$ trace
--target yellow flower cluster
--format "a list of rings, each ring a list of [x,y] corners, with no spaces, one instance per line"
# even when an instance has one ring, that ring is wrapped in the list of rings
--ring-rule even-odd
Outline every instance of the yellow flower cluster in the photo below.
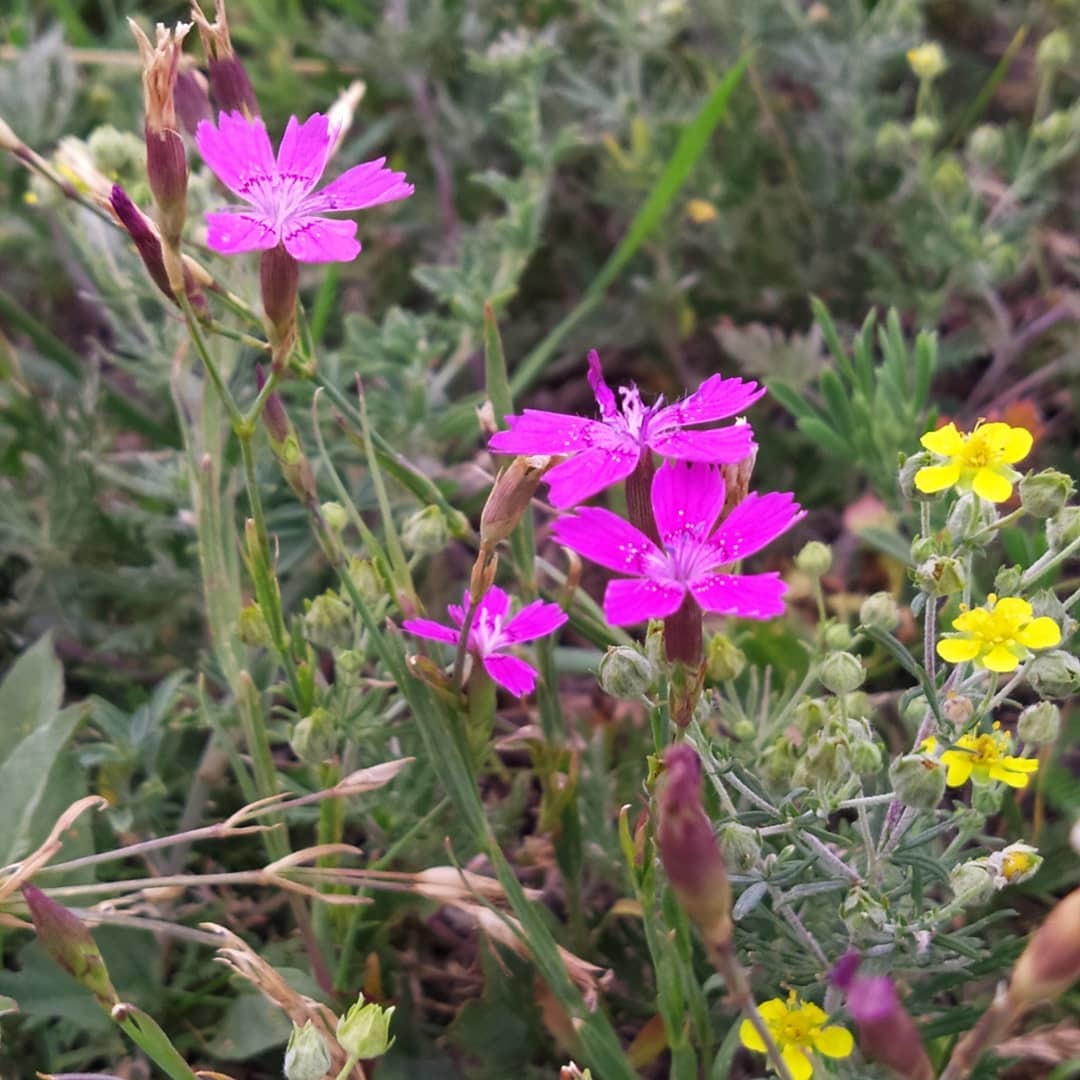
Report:
[[[1030,777],[1038,768],[1038,760],[1011,756],[1012,739],[1009,734],[1000,730],[1000,724],[995,722],[990,733],[968,733],[960,736],[952,746],[941,754],[940,761],[947,769],[946,782],[949,787],[960,787],[973,777],[980,783],[1000,781],[1014,788],[1024,788],[1028,785]],[[930,754],[936,749],[937,739],[932,736],[923,741],[922,749]]]
[[[830,1058],[847,1058],[854,1050],[854,1038],[847,1029],[839,1026],[825,1026],[829,1016],[817,1005],[800,999],[792,990],[787,999],[775,998],[760,1004],[759,1012],[794,1080],[809,1080],[813,1073],[813,1063],[809,1055],[816,1052]],[[765,1043],[748,1019],[742,1021],[739,1032],[740,1040],[743,1046],[758,1053],[766,1053]]]
[[[1036,650],[1054,647],[1061,642],[1061,632],[1057,623],[1048,616],[1035,617],[1031,603],[1019,597],[999,597],[989,593],[986,605],[965,610],[951,623],[955,633],[944,636],[937,646],[938,655],[950,663],[974,662],[975,667],[1001,673],[1012,672]]]
[[[961,491],[973,490],[979,496],[995,503],[1005,502],[1012,495],[1012,486],[1019,478],[1019,473],[1011,467],[1025,458],[1032,448],[1033,437],[1027,430],[1000,422],[979,423],[969,434],[961,434],[953,422],[922,436],[921,445],[942,460],[918,470],[914,478],[915,488],[928,495],[954,487]]]

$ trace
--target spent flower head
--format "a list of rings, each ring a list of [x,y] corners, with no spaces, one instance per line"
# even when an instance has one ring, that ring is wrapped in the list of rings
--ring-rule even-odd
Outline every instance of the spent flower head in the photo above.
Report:
[[[510,598],[500,587],[492,586],[478,603],[468,633],[468,649],[480,659],[488,674],[494,681],[516,696],[522,696],[534,690],[537,671],[526,662],[505,652],[513,645],[545,636],[563,625],[568,617],[558,605],[536,600],[508,619]],[[466,592],[464,606],[448,605],[448,611],[455,626],[451,627],[426,619],[411,619],[403,623],[403,629],[419,636],[457,646],[460,639],[468,605],[468,596]]]
[[[1035,617],[1032,606],[1028,601],[1019,597],[998,597],[991,592],[985,605],[964,610],[952,622],[954,633],[945,635],[937,646],[937,653],[950,664],[970,661],[978,668],[1003,673],[1011,672],[1032,655],[1032,651],[1055,647],[1061,640],[1061,631],[1057,623],[1048,616]]]
[[[281,244],[292,258],[302,262],[352,261],[361,250],[354,221],[323,217],[326,212],[359,210],[410,196],[414,190],[403,173],[384,168],[385,157],[354,166],[320,189],[315,191],[336,139],[327,116],[316,113],[302,123],[294,116],[289,119],[276,159],[263,121],[257,117],[249,119],[239,112],[221,112],[217,127],[206,121],[199,124],[196,140],[200,153],[221,182],[248,205],[207,213],[208,245],[223,255],[269,250]]]
[[[658,470],[652,483],[652,507],[662,547],[613,512],[600,508],[586,508],[557,522],[552,530],[558,542],[607,568],[632,576],[608,582],[604,600],[604,616],[616,627],[673,615],[689,592],[704,611],[767,620],[783,613],[786,586],[778,573],[741,574],[725,572],[722,568],[755,553],[805,515],[790,493],[749,494],[716,529],[712,529],[724,504],[725,484],[719,471],[703,463],[669,463]]]
[[[794,1080],[808,1080],[813,1074],[813,1063],[810,1055],[818,1053],[831,1058],[847,1058],[854,1050],[854,1038],[846,1028],[836,1025],[827,1025],[828,1014],[817,1005],[801,1000],[793,989],[787,999],[775,998],[761,1004],[758,1010]],[[759,1053],[766,1053],[765,1044],[749,1019],[743,1019],[738,1034],[743,1046]]]
[[[746,423],[704,430],[700,426],[738,415],[766,392],[755,383],[713,375],[697,391],[678,402],[666,406],[662,397],[650,406],[645,405],[636,386],[619,387],[620,404],[604,380],[597,351],[589,353],[589,380],[601,412],[598,420],[540,410],[525,410],[521,416],[508,416],[509,430],[497,432],[489,441],[489,449],[499,453],[565,455],[569,459],[549,470],[544,478],[550,487],[549,498],[556,507],[569,507],[630,476],[644,456],[653,451],[667,458],[716,464],[731,463],[744,459],[754,447],[751,429]]]
[[[921,445],[940,459],[937,463],[921,468],[914,477],[915,488],[924,493],[931,494],[953,488],[962,491],[972,490],[981,497],[993,502],[1004,502],[1011,496],[1013,484],[1019,479],[1019,473],[1011,467],[1024,459],[1033,447],[1033,437],[1028,430],[1001,422],[984,423],[980,421],[970,433],[961,434],[953,422],[922,436]]]
[[[995,722],[990,732],[978,733],[972,732],[961,735],[952,746],[941,754],[940,761],[947,769],[946,782],[949,787],[960,787],[972,778],[983,784],[1000,781],[1014,788],[1026,788],[1030,777],[1038,768],[1038,760],[1012,756],[1012,736],[1000,729],[1000,724]],[[932,736],[923,741],[922,748],[928,752],[935,752],[937,739]]]

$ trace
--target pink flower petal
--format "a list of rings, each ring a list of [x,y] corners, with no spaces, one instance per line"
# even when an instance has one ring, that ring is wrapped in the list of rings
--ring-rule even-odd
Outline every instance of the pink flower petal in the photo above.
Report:
[[[291,180],[300,184],[300,189],[306,192],[311,190],[322,175],[332,143],[329,131],[329,119],[324,115],[315,113],[302,123],[294,116],[290,117],[279,147],[277,158],[277,171],[283,180]]]
[[[263,121],[259,118],[249,121],[239,112],[221,112],[216,129],[211,122],[204,120],[199,123],[196,132],[196,143],[202,157],[221,182],[239,196],[247,198],[253,182],[276,175],[276,166],[270,141]]]
[[[704,381],[698,390],[683,400],[661,409],[653,419],[654,429],[665,429],[716,421],[740,414],[767,392],[755,382],[746,382],[738,378],[724,378],[717,373]]]
[[[272,222],[256,214],[237,209],[206,213],[208,246],[219,253],[227,255],[273,248],[278,242],[278,236]]]
[[[752,575],[734,575],[709,573],[689,583],[692,594],[704,610],[719,613],[755,619],[768,619],[784,614],[783,598],[787,587],[776,572]]]
[[[711,531],[723,507],[725,495],[725,483],[719,470],[705,464],[667,463],[657,471],[653,480],[651,493],[654,515],[661,540],[668,547],[681,538],[689,536],[704,542]]]
[[[499,587],[492,585],[478,603],[473,625],[484,615],[493,620],[504,618],[509,611],[510,599],[507,593]]]
[[[483,667],[495,682],[514,695],[520,697],[532,692],[537,678],[537,671],[524,661],[512,656],[499,654],[482,658]]]
[[[319,217],[291,217],[284,222],[282,228],[282,240],[287,252],[299,261],[313,263],[338,261],[345,262],[353,260],[360,253],[361,245],[355,238],[357,223],[351,220],[342,220]]]
[[[456,645],[459,639],[459,631],[427,619],[413,619],[404,621],[402,625],[404,630],[417,636]]]
[[[510,429],[498,432],[489,439],[488,448],[494,452],[521,454],[567,454],[590,448],[606,434],[603,425],[592,419],[539,410],[525,410],[522,415],[506,417]]]
[[[304,212],[319,213],[342,210],[357,210],[409,197],[414,193],[413,185],[406,182],[406,174],[383,168],[385,157],[352,167],[305,200]]]
[[[613,626],[623,626],[639,623],[651,618],[662,618],[672,614],[681,606],[685,593],[685,586],[672,582],[664,582],[647,579],[618,579],[608,583],[603,604],[605,617]]]
[[[595,349],[588,354],[588,380],[600,408],[601,416],[606,419],[613,417],[618,411],[614,394],[604,380],[598,353]]]
[[[636,446],[631,450],[614,450],[604,447],[596,447],[580,453],[556,466],[544,475],[544,480],[549,484],[549,500],[554,506],[562,508],[572,506],[582,501],[629,476],[637,466],[640,454]]]
[[[646,574],[650,558],[662,558],[661,554],[649,538],[616,514],[601,508],[584,508],[575,515],[560,518],[553,527],[553,534],[556,540],[594,562],[614,570],[633,575]]]
[[[757,552],[805,515],[790,493],[769,493],[765,495],[751,493],[735,507],[716,532],[709,543],[717,553],[717,564],[730,563]]]
[[[649,446],[659,454],[668,458],[720,464],[739,462],[749,455],[755,445],[752,430],[749,424],[736,424],[721,428],[704,430],[684,430],[674,429],[656,434],[648,434],[647,441]]]
[[[515,643],[527,641],[545,636],[568,622],[568,616],[558,605],[537,600],[526,606],[504,626],[503,640],[508,643]]]

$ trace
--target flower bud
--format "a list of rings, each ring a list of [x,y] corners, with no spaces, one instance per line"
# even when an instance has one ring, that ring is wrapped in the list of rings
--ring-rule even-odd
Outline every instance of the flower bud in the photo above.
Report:
[[[1056,649],[1035,656],[1027,670],[1027,680],[1036,693],[1045,698],[1066,698],[1080,691],[1080,659],[1065,650]]]
[[[1071,477],[1055,469],[1046,469],[1040,472],[1023,477],[1019,484],[1020,499],[1023,509],[1034,517],[1045,519],[1053,517],[1061,511],[1074,493],[1075,487]]]
[[[632,646],[609,647],[598,666],[597,676],[600,687],[606,693],[622,700],[637,700],[650,691],[657,679],[656,668],[649,658]]]
[[[780,736],[762,752],[760,763],[760,776],[770,791],[786,790],[792,786],[798,761],[795,749],[790,739]]]
[[[849,719],[847,723],[847,732],[846,743],[848,757],[853,771],[861,776],[877,773],[881,769],[883,762],[882,750],[869,725],[865,720]]]
[[[316,708],[313,712],[296,723],[290,737],[290,745],[297,758],[306,764],[318,765],[334,759],[337,755],[339,747],[339,739],[333,719],[325,708]]]
[[[720,471],[725,484],[725,497],[721,515],[722,519],[727,517],[735,507],[741,503],[747,496],[758,450],[756,445],[752,445],[750,452],[738,462],[721,464]],[[737,417],[734,422],[736,426],[747,425],[747,420],[743,417]]]
[[[427,506],[408,517],[402,525],[401,539],[406,551],[419,556],[428,556],[436,554],[445,549],[449,540],[449,529],[445,516],[437,506]]]
[[[846,694],[861,686],[865,678],[865,672],[860,659],[849,652],[834,652],[825,657],[818,672],[819,679],[826,689],[835,694]]]
[[[1017,726],[1018,738],[1025,744],[1039,745],[1055,743],[1060,730],[1061,716],[1059,707],[1048,701],[1040,701],[1025,708],[1020,714]]]
[[[336,534],[340,534],[346,527],[349,521],[349,516],[345,507],[337,501],[327,501],[320,506],[320,513],[328,528]]]
[[[960,694],[954,691],[947,691],[942,704],[942,711],[947,720],[957,729],[964,728],[972,718],[974,714],[974,703],[971,698]]]
[[[664,776],[658,798],[659,823],[657,837],[660,854],[669,881],[680,903],[710,945],[724,947],[730,943],[732,930],[730,913],[731,893],[724,860],[710,821],[703,808],[701,766],[696,752],[685,742],[669,748],[664,755]]]
[[[870,595],[863,602],[860,608],[859,617],[862,625],[887,633],[891,633],[899,626],[900,618],[897,602],[892,593],[887,591],[881,591]]]
[[[909,143],[909,133],[905,127],[894,121],[888,121],[880,126],[875,137],[874,146],[877,153],[887,159],[894,161],[899,160],[908,147]]]
[[[745,653],[725,634],[716,634],[710,638],[706,648],[706,665],[708,678],[717,684],[736,679],[746,667],[747,659]]]
[[[950,873],[950,886],[954,895],[955,902],[960,906],[967,908],[981,907],[988,903],[994,893],[993,877],[984,860],[976,859],[954,866]]]
[[[854,635],[846,622],[831,622],[824,628],[823,639],[824,644],[829,650],[844,651],[850,648],[855,639]]]
[[[88,928],[72,911],[58,904],[36,886],[26,883],[21,886],[23,897],[28,908],[38,940],[45,952],[59,965],[92,993],[102,1007],[109,1009],[120,1001],[111,983],[104,961]]]
[[[945,156],[935,169],[931,177],[931,187],[934,192],[946,200],[968,193],[968,180],[963,168],[954,155]]]
[[[1001,850],[993,853],[986,860],[987,865],[993,876],[995,888],[999,890],[1011,885],[1021,884],[1034,876],[1042,865],[1043,860],[1035,847],[1021,842],[1015,842]]]
[[[990,124],[982,124],[971,133],[968,142],[968,152],[974,162],[984,168],[990,168],[1000,164],[1004,157],[1005,149],[1005,139],[1002,130],[997,126]]]
[[[936,141],[940,133],[941,125],[935,118],[927,115],[920,115],[914,119],[910,126],[909,132],[913,140],[922,144],[931,144]]]
[[[490,548],[508,538],[529,509],[531,501],[544,474],[551,466],[553,459],[546,455],[518,456],[498,474],[481,515],[480,532],[482,544]]]
[[[197,25],[208,67],[211,87],[218,109],[225,112],[240,111],[249,120],[260,114],[252,85],[245,69],[233,50],[227,20],[224,0],[215,0],[215,20],[212,24],[208,22],[198,3],[193,0],[191,17]]]
[[[938,538],[932,536],[928,537],[916,536],[913,540],[911,546],[911,561],[917,565],[931,558],[943,553],[942,545]]]
[[[935,42],[927,42],[907,51],[906,57],[913,73],[922,81],[930,82],[938,78],[946,70],[947,64],[944,52],[939,44]]]
[[[980,783],[976,780],[972,785],[971,798],[971,805],[974,810],[987,817],[992,817],[1000,812],[1004,799],[1004,795],[1001,785],[993,782],[987,783]]]
[[[367,1059],[379,1057],[386,1053],[393,1041],[389,1036],[389,1028],[396,1006],[385,1009],[374,1002],[366,1004],[362,993],[356,1002],[338,1022],[336,1031],[338,1042],[350,1056],[360,1059]]]
[[[914,501],[929,501],[933,499],[934,495],[921,492],[915,485],[914,480],[916,474],[922,469],[934,463],[932,457],[927,451],[920,451],[906,457],[900,467],[898,475],[898,485],[901,492],[906,499]]]
[[[1017,1010],[1026,1010],[1038,1004],[1056,999],[1080,977],[1080,889],[1076,889],[1059,901],[1031,939],[1016,965],[1008,991],[1009,1000]]]
[[[748,874],[757,864],[761,855],[761,841],[757,830],[735,822],[730,822],[721,826],[718,832],[718,840],[725,863],[737,874]]]
[[[959,541],[984,530],[997,520],[997,512],[994,505],[971,492],[966,492],[958,498],[947,519],[946,526],[950,534]]]
[[[268,336],[272,351],[274,368],[279,371],[283,368],[296,339],[296,310],[298,291],[298,262],[286,250],[283,244],[278,243],[275,247],[262,251],[260,259],[260,286]]]
[[[275,391],[268,396],[262,414],[262,418],[271,450],[280,465],[284,478],[296,496],[305,505],[311,505],[317,501],[317,491],[311,466],[305,455],[294,427],[286,411],[280,394]],[[265,384],[265,376],[261,365],[256,365],[256,379],[260,391]]]
[[[957,559],[946,556],[934,556],[917,566],[913,574],[915,583],[920,590],[932,597],[943,597],[962,591],[965,583],[965,573],[962,563]]]
[[[174,103],[177,116],[184,130],[194,139],[200,121],[212,121],[212,111],[209,99],[207,81],[201,72],[194,68],[178,70],[173,89]]]
[[[1019,594],[1021,588],[1023,576],[1023,568],[1018,565],[1002,566],[996,573],[993,592],[999,596],[1014,596]]]
[[[286,1080],[323,1080],[331,1068],[332,1063],[329,1050],[323,1037],[308,1019],[302,1028],[294,1023],[286,1049],[283,1069]]]
[[[269,628],[262,610],[258,603],[250,603],[242,607],[239,614],[237,632],[238,636],[243,644],[253,647],[267,648],[273,643]]]
[[[1040,42],[1036,51],[1036,64],[1041,74],[1047,74],[1068,66],[1072,58],[1072,48],[1070,38],[1067,32],[1062,29],[1057,29],[1047,34]]]
[[[1074,506],[1066,506],[1056,515],[1047,522],[1046,531],[1047,540],[1049,549],[1055,552],[1060,551],[1070,544],[1080,539],[1080,507]]]
[[[914,753],[900,756],[889,767],[889,777],[897,797],[904,806],[918,810],[931,810],[937,807],[945,793],[946,781],[945,770],[938,761],[924,754]]]
[[[347,572],[351,582],[365,604],[371,607],[387,595],[384,584],[372,561],[363,559],[358,556],[353,556],[349,561]]]
[[[304,632],[308,639],[317,646],[328,649],[347,646],[353,642],[352,609],[336,594],[328,590],[319,596],[305,601],[305,613],[303,617]]]
[[[810,541],[804,545],[795,558],[795,564],[798,569],[812,577],[819,578],[828,572],[832,564],[832,553],[829,546],[819,541]]]
[[[560,1069],[559,1080],[592,1080],[592,1075],[590,1069],[586,1068],[583,1070],[572,1061],[568,1065],[564,1066]]]

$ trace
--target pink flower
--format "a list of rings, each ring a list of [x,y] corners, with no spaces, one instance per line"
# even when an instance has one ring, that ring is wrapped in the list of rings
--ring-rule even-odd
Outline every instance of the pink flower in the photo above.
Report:
[[[537,674],[534,668],[520,659],[503,653],[512,645],[545,636],[564,624],[568,617],[556,604],[534,601],[508,620],[509,596],[501,589],[493,585],[479,602],[468,634],[468,648],[477,656],[492,679],[511,693],[520,697],[533,691]],[[458,646],[465,615],[465,607],[449,604],[448,611],[457,629],[426,619],[414,619],[403,622],[404,629],[419,636]],[[468,605],[467,592],[463,604]]]
[[[599,420],[539,410],[525,410],[521,416],[507,416],[510,430],[499,432],[489,440],[489,449],[500,453],[573,455],[547,473],[545,479],[550,485],[550,501],[557,507],[569,507],[631,475],[644,454],[654,451],[669,458],[718,464],[738,462],[747,457],[755,444],[748,424],[701,430],[693,426],[722,420],[743,411],[766,392],[755,383],[713,375],[694,393],[675,404],[665,405],[661,396],[652,406],[644,406],[636,386],[620,387],[621,406],[603,379],[599,357],[595,349],[589,353],[589,380],[602,414]]]
[[[307,262],[352,261],[362,248],[355,238],[357,226],[353,220],[337,220],[321,216],[324,212],[357,210],[410,196],[415,189],[405,181],[405,174],[384,168],[385,157],[354,166],[318,191],[313,190],[325,168],[336,134],[325,115],[314,114],[301,124],[294,115],[289,121],[275,160],[265,126],[260,118],[246,119],[240,112],[220,113],[217,127],[205,120],[199,123],[195,138],[201,155],[222,183],[249,205],[206,214],[209,246],[223,255],[271,249],[281,243],[296,260]]]
[[[608,582],[603,608],[608,622],[618,626],[669,616],[678,610],[688,590],[703,610],[763,620],[782,614],[785,586],[778,573],[736,574],[721,572],[722,567],[755,553],[805,515],[790,493],[750,494],[712,531],[724,504],[725,483],[718,470],[702,463],[668,463],[657,471],[651,488],[652,507],[663,548],[657,546],[643,533],[613,513],[602,508],[585,508],[556,522],[553,532],[559,542],[601,565],[633,576]]]

